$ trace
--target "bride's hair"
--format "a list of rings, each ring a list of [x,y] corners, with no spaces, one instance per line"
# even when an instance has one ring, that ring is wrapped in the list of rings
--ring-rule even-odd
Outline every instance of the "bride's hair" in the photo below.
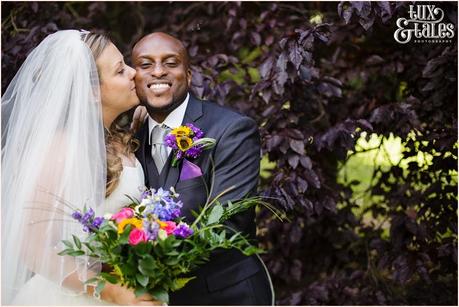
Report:
[[[128,156],[136,151],[139,145],[138,141],[134,139],[132,134],[126,129],[122,128],[120,123],[123,119],[124,112],[113,123],[108,131],[106,131],[105,135],[107,166],[106,197],[108,197],[118,185],[120,176],[123,169],[121,154]],[[111,42],[110,38],[104,34],[90,32],[82,37],[83,41],[89,46],[96,62],[99,57],[103,51]],[[99,79],[101,83],[104,82],[99,72]]]

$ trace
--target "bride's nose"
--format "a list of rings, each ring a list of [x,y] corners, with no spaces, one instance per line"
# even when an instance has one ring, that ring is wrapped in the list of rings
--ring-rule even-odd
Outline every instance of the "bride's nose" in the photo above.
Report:
[[[133,80],[136,74],[136,70],[129,66],[127,66],[129,78],[132,80]]]

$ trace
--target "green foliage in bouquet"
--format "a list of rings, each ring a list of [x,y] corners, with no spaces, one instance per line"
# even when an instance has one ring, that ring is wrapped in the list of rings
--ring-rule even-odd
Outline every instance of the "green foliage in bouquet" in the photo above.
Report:
[[[80,222],[89,235],[83,242],[73,235],[73,242],[64,240],[66,247],[59,255],[86,256],[98,258],[106,266],[110,268],[99,273],[96,277],[89,279],[86,283],[96,285],[96,294],[100,294],[107,281],[114,284],[118,283],[134,289],[137,296],[147,292],[159,300],[168,303],[169,293],[180,289],[193,279],[193,270],[208,261],[211,253],[217,249],[236,249],[248,256],[264,252],[263,250],[251,244],[247,237],[224,223],[236,214],[258,205],[268,208],[276,217],[280,218],[280,212],[260,197],[250,197],[223,205],[217,200],[230,189],[228,189],[204,205],[199,212],[193,212],[196,218],[191,225],[186,224],[180,215],[181,201],[176,200],[178,196],[173,189],[166,191],[161,188],[157,190],[148,190],[143,193],[140,201],[129,197],[133,203],[113,215],[102,217],[96,217],[92,209],[74,212],[72,216]]]

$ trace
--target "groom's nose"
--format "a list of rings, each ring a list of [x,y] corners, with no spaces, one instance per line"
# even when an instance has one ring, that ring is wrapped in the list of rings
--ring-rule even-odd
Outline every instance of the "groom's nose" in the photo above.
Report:
[[[157,78],[160,78],[166,75],[167,74],[167,70],[165,69],[164,65],[160,64],[155,64],[157,65],[153,65],[151,72],[151,75]]]

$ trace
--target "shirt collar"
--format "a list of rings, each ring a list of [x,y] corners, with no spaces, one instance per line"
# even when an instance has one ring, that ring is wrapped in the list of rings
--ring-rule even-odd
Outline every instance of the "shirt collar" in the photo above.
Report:
[[[187,95],[183,103],[181,104],[169,114],[168,115],[163,122],[164,123],[159,123],[149,116],[148,115],[149,133],[149,140],[153,129],[156,125],[160,125],[163,124],[172,129],[179,127],[182,123],[184,118],[188,103],[190,95],[188,92]]]

